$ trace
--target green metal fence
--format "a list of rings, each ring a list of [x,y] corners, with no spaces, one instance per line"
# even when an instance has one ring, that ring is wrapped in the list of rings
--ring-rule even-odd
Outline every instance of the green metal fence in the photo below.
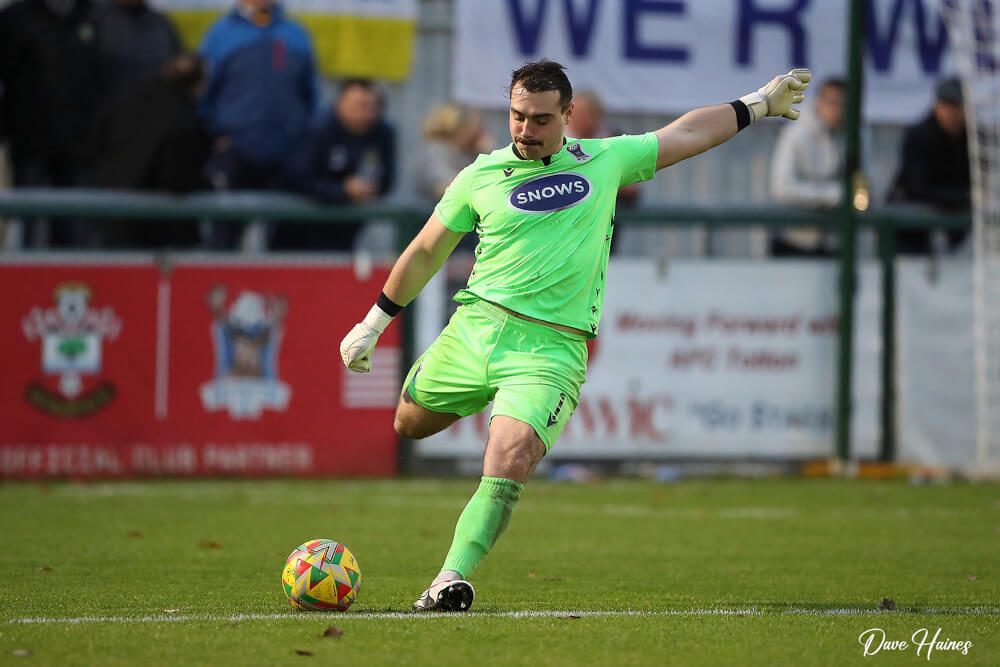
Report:
[[[335,224],[366,219],[391,219],[396,226],[400,251],[411,240],[430,212],[426,209],[409,206],[372,205],[357,207],[321,206],[296,196],[266,192],[206,193],[180,196],[127,192],[77,190],[20,189],[0,191],[0,217],[59,217],[81,219],[119,219],[144,220],[151,224],[166,224],[179,220],[203,220],[241,222],[313,222],[317,224]],[[944,229],[969,228],[969,216],[943,216],[918,208],[891,208],[844,215],[842,209],[822,212],[767,205],[735,208],[655,207],[619,211],[615,220],[621,224],[668,227],[701,227],[707,229],[762,227],[816,226],[837,232],[853,244],[856,227],[873,229],[877,235],[882,279],[882,346],[881,381],[882,387],[880,460],[893,460],[896,446],[895,407],[895,229]],[[839,327],[838,374],[836,380],[837,456],[849,460],[850,372],[854,327]],[[841,313],[852,303],[856,282],[856,254],[852,246],[841,253]],[[415,359],[413,317],[404,318],[404,369]],[[404,443],[404,461],[409,457]]]

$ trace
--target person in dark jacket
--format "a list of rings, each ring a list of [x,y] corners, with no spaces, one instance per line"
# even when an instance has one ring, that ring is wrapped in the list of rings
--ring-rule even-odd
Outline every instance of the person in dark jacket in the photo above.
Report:
[[[890,198],[894,201],[926,204],[943,213],[964,213],[969,211],[971,195],[969,157],[960,80],[951,77],[940,82],[936,89],[936,99],[932,110],[923,120],[907,129],[903,141],[901,163]],[[897,232],[896,238],[897,250],[902,253],[925,254],[932,250],[931,230],[905,229]],[[948,234],[949,246],[953,247],[959,244],[968,233],[964,231],[953,231]]]
[[[335,106],[314,127],[298,150],[292,152],[286,175],[291,189],[327,204],[364,204],[386,194],[393,185],[396,166],[394,129],[382,118],[382,105],[378,90],[371,81],[364,79],[351,79],[343,82]],[[277,249],[306,249],[351,250],[362,222],[324,225],[289,223],[279,225],[275,231],[271,246]]]
[[[164,64],[181,53],[182,43],[176,28],[166,15],[150,7],[145,0],[109,0],[95,7],[93,19],[97,29],[97,43],[109,98],[125,87],[157,73]]]
[[[0,77],[2,126],[8,137],[15,187],[64,187],[78,184],[86,157],[83,147],[104,87],[96,44],[97,33],[92,20],[90,0],[17,0],[0,10]],[[73,245],[76,225],[68,221],[53,221],[50,241],[55,246]],[[25,241],[28,246],[45,245],[45,227],[28,220],[25,230]]]
[[[196,100],[205,79],[202,58],[193,54],[183,54],[164,63],[159,72],[125,88],[104,108],[97,121],[91,137],[92,151],[96,157],[87,184],[99,188],[157,191],[176,193],[188,192],[201,186],[201,168],[208,151],[208,141],[201,127]],[[174,247],[199,244],[197,223],[188,221],[153,222],[122,220],[102,222],[97,231],[99,236],[89,244],[101,247]]]
[[[168,61],[152,76],[148,76],[123,90],[101,111],[92,134],[92,151],[97,157],[91,169],[89,184],[99,188],[133,189],[185,193],[201,186],[200,168],[207,151],[207,140],[201,127],[196,100],[205,78],[202,59],[194,54],[182,54]]]

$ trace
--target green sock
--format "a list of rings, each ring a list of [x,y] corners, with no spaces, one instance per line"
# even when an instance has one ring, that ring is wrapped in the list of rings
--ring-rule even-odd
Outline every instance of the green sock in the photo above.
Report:
[[[469,577],[494,544],[507,525],[514,507],[517,502],[524,487],[522,483],[502,478],[484,476],[478,489],[461,514],[457,523],[453,541],[441,571],[452,570],[458,572],[465,578]]]

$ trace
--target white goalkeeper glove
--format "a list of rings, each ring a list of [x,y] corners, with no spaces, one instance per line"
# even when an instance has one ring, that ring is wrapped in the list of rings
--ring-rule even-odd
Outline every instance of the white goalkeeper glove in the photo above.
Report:
[[[747,107],[751,114],[751,123],[765,116],[782,116],[796,121],[800,114],[799,110],[791,106],[800,103],[804,100],[804,92],[811,78],[811,70],[804,68],[797,68],[784,75],[779,75],[757,91],[739,98]]]
[[[344,364],[352,371],[366,373],[371,370],[371,355],[379,337],[384,331],[393,318],[378,306],[374,305],[361,323],[356,324],[341,342],[340,351]]]

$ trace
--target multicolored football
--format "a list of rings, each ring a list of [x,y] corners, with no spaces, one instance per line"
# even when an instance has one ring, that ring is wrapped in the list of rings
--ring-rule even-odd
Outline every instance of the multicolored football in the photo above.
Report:
[[[344,545],[330,539],[314,539],[301,544],[287,558],[282,574],[282,587],[291,604],[298,609],[313,611],[346,610],[358,596],[361,578],[360,568],[355,557]]]

